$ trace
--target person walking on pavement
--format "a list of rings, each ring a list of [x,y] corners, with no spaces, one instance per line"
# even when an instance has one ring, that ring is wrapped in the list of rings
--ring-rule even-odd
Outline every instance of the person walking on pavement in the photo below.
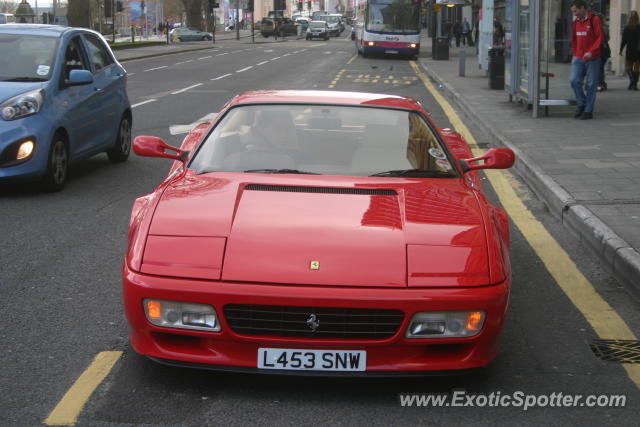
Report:
[[[472,46],[471,33],[471,28],[468,21],[467,21],[467,17],[463,18],[462,29],[462,37],[463,45],[465,45]]]
[[[578,107],[573,117],[584,120],[592,119],[597,90],[597,86],[600,81],[600,66],[602,51],[603,33],[601,19],[588,10],[585,0],[573,0],[571,10],[575,18],[573,22],[571,40],[571,47],[573,56],[571,70],[571,85],[575,94]],[[586,94],[584,81],[586,76]]]
[[[458,21],[457,20],[453,26],[453,32],[455,39],[456,43],[456,47],[460,47],[460,43],[462,34],[462,24]]]
[[[605,22],[603,15],[598,15],[601,20],[603,24],[603,34],[602,57],[600,67],[600,82],[597,88],[597,92],[601,92],[607,89],[606,77],[604,68],[607,61],[611,56],[611,50],[609,44],[609,32],[607,27],[604,22]]]
[[[628,87],[629,90],[638,90],[638,80],[640,76],[640,51],[638,50],[640,47],[640,19],[637,11],[631,11],[629,15],[627,23],[624,29],[620,49],[620,55],[622,55],[622,51],[626,48],[625,61],[626,59],[626,70],[630,83]]]

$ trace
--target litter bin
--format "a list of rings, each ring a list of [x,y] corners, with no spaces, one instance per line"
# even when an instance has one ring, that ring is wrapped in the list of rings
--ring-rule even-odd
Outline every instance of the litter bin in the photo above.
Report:
[[[488,55],[489,81],[489,89],[497,89],[504,90],[505,70],[505,63],[504,48],[500,47],[489,48]]]
[[[433,50],[432,55],[432,59],[439,60],[449,60],[449,39],[446,37],[437,37],[434,42]]]

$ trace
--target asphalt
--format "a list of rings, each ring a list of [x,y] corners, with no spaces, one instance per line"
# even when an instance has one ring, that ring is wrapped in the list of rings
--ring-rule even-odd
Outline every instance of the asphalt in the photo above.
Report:
[[[124,62],[131,60],[147,58],[185,52],[210,49],[213,47],[220,47],[221,45],[240,44],[287,43],[285,42],[298,39],[296,36],[289,36],[282,38],[275,39],[272,37],[262,37],[259,31],[255,31],[253,39],[252,38],[251,30],[240,30],[238,40],[235,32],[231,31],[216,33],[216,37],[215,42],[211,41],[197,41],[183,42],[175,41],[169,44],[146,46],[141,42],[139,47],[125,49],[115,50],[114,54],[119,61]],[[156,36],[151,36],[143,41],[161,41],[166,40],[166,37]],[[123,37],[122,41],[127,41]]]
[[[465,77],[459,77],[459,48],[451,48],[449,60],[432,60],[430,51],[431,40],[424,36],[419,63],[456,107],[464,111],[489,137],[488,145],[510,147],[517,155],[516,171],[566,228],[600,260],[604,267],[633,295],[640,296],[640,120],[640,92],[626,91],[627,80],[619,76],[607,76],[608,90],[598,94],[594,119],[589,121],[576,120],[572,118],[574,107],[551,107],[547,117],[533,118],[531,112],[515,102],[510,102],[506,91],[489,89],[487,73],[479,68],[474,48],[466,48]],[[115,51],[116,57],[122,61],[211,48],[212,42],[190,42]],[[251,43],[251,31],[245,30],[240,33],[240,40],[235,40],[235,33],[216,36],[216,44]],[[285,43],[289,40],[296,40],[295,36],[283,39],[263,38],[257,32],[255,43]]]

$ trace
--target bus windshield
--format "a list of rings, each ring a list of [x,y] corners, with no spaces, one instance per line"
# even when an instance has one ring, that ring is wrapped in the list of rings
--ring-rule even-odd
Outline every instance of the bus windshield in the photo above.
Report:
[[[420,12],[420,0],[371,0],[369,3],[366,22],[366,30],[379,33],[404,34],[416,34],[420,32],[419,22]]]

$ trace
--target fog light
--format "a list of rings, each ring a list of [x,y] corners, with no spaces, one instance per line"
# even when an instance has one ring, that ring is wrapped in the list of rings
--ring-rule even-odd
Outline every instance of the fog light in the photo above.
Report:
[[[215,310],[212,306],[204,304],[162,300],[144,299],[143,305],[147,319],[154,325],[171,328],[213,331],[220,331],[220,326],[217,320],[217,315]]]
[[[414,43],[411,43],[410,46],[410,48],[415,48],[418,46]]]
[[[368,46],[374,46],[375,43],[371,41],[369,43],[368,41]]]
[[[445,338],[468,337],[474,336],[478,334],[482,328],[486,314],[482,311],[442,311],[440,312],[424,312],[416,313],[411,320],[407,329],[406,334],[406,338]]]
[[[34,147],[34,142],[30,140],[29,140],[20,144],[18,151],[17,150],[16,160],[20,160],[24,159],[28,157],[32,154]]]

